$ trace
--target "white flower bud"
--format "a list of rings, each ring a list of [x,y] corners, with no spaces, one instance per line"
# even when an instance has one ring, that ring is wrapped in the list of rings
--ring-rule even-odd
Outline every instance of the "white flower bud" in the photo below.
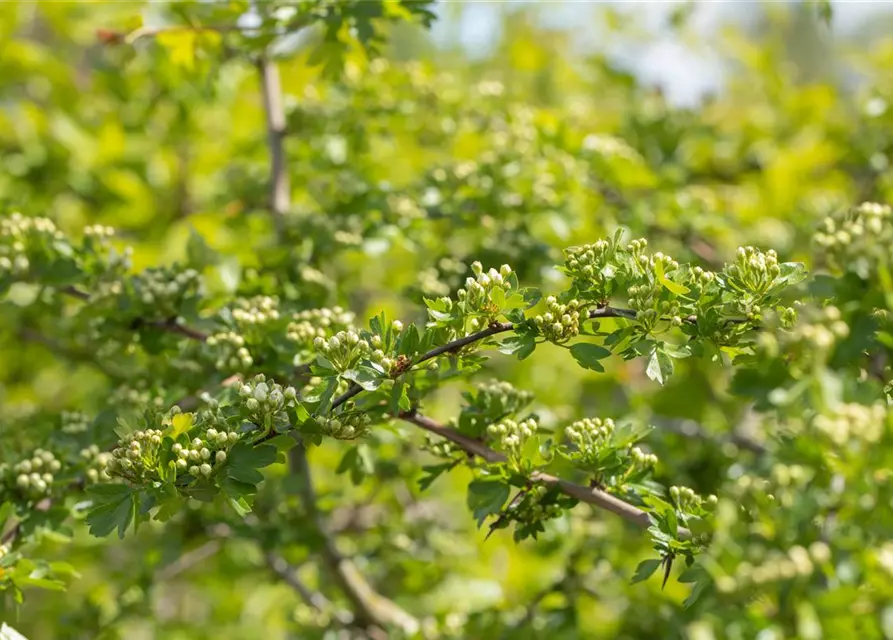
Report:
[[[211,475],[212,469],[210,465],[206,463],[201,465],[199,469],[200,473],[206,477],[208,477]]]
[[[222,451],[217,451],[215,455],[215,459],[216,463],[221,464],[225,463],[227,456],[226,452]]]

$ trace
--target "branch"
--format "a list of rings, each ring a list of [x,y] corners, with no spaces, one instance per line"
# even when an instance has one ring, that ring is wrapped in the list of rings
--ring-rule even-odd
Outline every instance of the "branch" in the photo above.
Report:
[[[187,326],[180,324],[174,319],[162,321],[156,320],[146,320],[139,317],[134,324],[134,328],[141,325],[146,326],[150,326],[166,332],[180,335],[190,339],[203,342],[207,340],[207,334]],[[67,286],[60,289],[62,293],[71,297],[84,301],[90,301],[90,295],[72,286]]]
[[[354,608],[358,623],[365,627],[372,626],[386,627],[394,625],[411,635],[420,628],[416,619],[393,602],[376,592],[357,569],[351,560],[342,555],[328,531],[317,506],[317,497],[313,487],[309,464],[303,444],[299,444],[289,451],[289,461],[294,475],[302,479],[300,486],[300,499],[313,527],[317,529],[323,541],[323,557],[339,586]]]
[[[446,353],[454,353],[466,346],[485,339],[494,335],[514,330],[517,324],[509,322],[494,322],[487,328],[464,337],[456,339],[433,349],[421,355],[414,361],[413,365],[421,363]],[[636,316],[636,310],[611,307],[607,305],[591,310],[587,319],[610,318],[621,318],[635,320]],[[346,392],[333,401],[333,408],[337,407],[358,394],[364,390],[354,382]],[[689,316],[685,321],[692,322],[697,322],[696,316]],[[408,367],[404,373],[412,368]]]
[[[647,513],[636,507],[597,488],[578,485],[543,472],[535,472],[530,477],[531,481],[550,487],[557,487],[563,493],[578,500],[611,512],[642,528],[647,528],[652,525]],[[480,457],[492,464],[507,460],[504,455],[491,449],[482,443],[462,434],[431,419],[414,412],[406,412],[399,415],[401,419],[442,437],[456,444],[469,454]],[[687,530],[679,528],[680,535],[684,537],[690,535]]]
[[[286,127],[279,70],[275,62],[263,57],[256,63],[260,75],[268,138],[268,145],[270,153],[270,206],[277,232],[281,236],[284,224],[284,216],[291,207],[289,181],[285,159],[284,142]]]

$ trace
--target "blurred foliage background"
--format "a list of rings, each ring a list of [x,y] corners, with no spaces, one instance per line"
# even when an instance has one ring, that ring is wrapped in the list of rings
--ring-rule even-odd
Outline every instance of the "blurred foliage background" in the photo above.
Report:
[[[293,206],[286,216],[289,246],[279,246],[267,203],[269,162],[264,108],[255,61],[228,37],[202,31],[185,37],[125,37],[138,29],[186,19],[227,26],[247,7],[237,3],[11,2],[0,11],[0,211],[51,217],[64,231],[98,223],[118,229],[117,241],[134,247],[134,268],[188,259],[193,230],[222,257],[203,271],[212,292],[222,300],[248,286],[274,288],[253,275],[284,270],[300,285],[278,294],[313,306],[341,304],[363,318],[383,309],[393,316],[421,320],[421,297],[447,294],[463,280],[466,263],[511,264],[524,284],[549,286],[562,247],[603,237],[621,226],[675,257],[715,268],[746,243],[775,248],[784,259],[810,262],[810,239],[818,220],[851,202],[891,200],[893,136],[893,40],[885,34],[890,17],[880,13],[844,33],[817,18],[823,6],[810,3],[751,4],[726,24],[709,6],[680,2],[654,20],[654,5],[442,3],[434,34],[405,23],[387,27],[389,43],[376,61],[353,49],[331,70],[313,63],[313,34],[273,42],[285,96],[287,161]],[[416,433],[396,427],[376,435],[369,445],[375,472],[359,487],[334,471],[347,445],[329,443],[312,453],[320,500],[343,544],[383,594],[447,627],[470,618],[465,637],[698,638],[695,617],[680,606],[688,591],[677,583],[628,585],[636,564],[649,553],[647,542],[607,516],[590,513],[553,522],[541,540],[515,545],[504,530],[485,540],[464,505],[469,472],[457,471],[421,493],[416,482],[427,459]],[[41,552],[71,562],[81,574],[65,593],[30,592],[21,609],[5,608],[3,617],[29,638],[298,638],[304,609],[290,589],[270,574],[256,545],[234,539],[207,550],[200,515],[187,513],[173,526],[145,526],[135,538],[96,540],[76,526],[69,541],[46,539]],[[612,361],[604,375],[575,369],[566,352],[546,346],[527,362],[495,357],[480,378],[497,377],[533,392],[543,422],[558,424],[587,415],[632,417],[659,425],[648,443],[670,466],[666,480],[709,492],[747,452],[733,438],[753,434],[750,405],[728,392],[730,375],[718,365],[684,361],[668,387],[647,380],[641,362]],[[76,410],[100,413],[115,381],[76,348],[62,358],[52,344],[27,340],[31,329],[51,336],[58,319],[36,317],[10,295],[0,308],[0,420],[7,431],[34,416]],[[634,53],[666,40],[695,52],[678,77],[719,72],[720,85],[699,96],[629,70]],[[429,411],[442,419],[457,413],[459,388],[441,393]],[[536,625],[513,627],[492,622],[504,613],[523,621],[536,604]],[[195,549],[208,551],[201,561],[175,572],[171,564]],[[312,552],[313,540],[295,540],[289,556],[300,562]],[[547,587],[571,580],[584,585],[571,596]],[[850,11],[849,3],[838,3],[836,19]],[[714,13],[705,33],[702,11]]]

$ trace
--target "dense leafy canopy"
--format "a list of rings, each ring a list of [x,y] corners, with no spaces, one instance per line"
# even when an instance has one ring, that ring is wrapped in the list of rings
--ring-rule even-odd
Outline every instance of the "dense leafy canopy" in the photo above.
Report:
[[[769,12],[762,41],[728,38],[740,66],[723,95],[678,108],[603,57],[570,56],[567,44],[522,12],[507,13],[502,43],[484,60],[429,56],[420,36],[437,16],[425,0],[11,5],[2,15],[0,154],[0,589],[3,617],[28,637],[186,637],[595,638],[893,638],[893,415],[890,410],[893,294],[891,175],[889,42],[859,58],[868,89],[859,93],[783,64],[791,34],[823,35],[833,23],[827,2]],[[685,36],[690,13],[679,11],[671,27]]]

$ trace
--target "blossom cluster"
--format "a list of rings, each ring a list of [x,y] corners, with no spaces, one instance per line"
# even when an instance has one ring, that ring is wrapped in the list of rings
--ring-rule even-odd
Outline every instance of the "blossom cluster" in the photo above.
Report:
[[[38,499],[47,495],[51,492],[56,473],[60,471],[62,467],[61,463],[52,452],[38,448],[30,456],[12,464],[5,463],[0,465],[0,477],[9,488],[15,487],[24,497],[31,499]]]
[[[549,296],[546,300],[546,311],[542,314],[538,315],[533,318],[535,324],[543,336],[550,341],[560,344],[566,342],[579,334],[581,318],[580,308],[581,304],[579,300],[573,299],[566,304],[560,304],[554,296]]]

